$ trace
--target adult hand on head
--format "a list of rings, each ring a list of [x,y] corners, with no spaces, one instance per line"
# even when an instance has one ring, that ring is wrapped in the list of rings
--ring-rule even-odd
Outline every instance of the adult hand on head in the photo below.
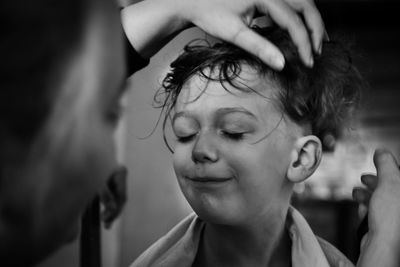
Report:
[[[128,38],[139,53],[146,57],[150,57],[182,30],[194,24],[213,36],[234,44],[253,54],[272,67],[278,70],[284,68],[284,57],[277,47],[254,32],[249,26],[257,13],[266,15],[279,26],[287,30],[298,49],[302,61],[308,66],[313,66],[313,52],[320,53],[322,48],[322,44],[325,34],[325,29],[321,16],[312,0],[147,0],[125,8],[122,13],[122,21]]]
[[[277,47],[267,40],[255,33],[249,26],[256,13],[260,13],[269,16],[271,20],[284,29],[288,31],[293,41],[297,46],[301,58],[306,65],[312,66],[313,62],[313,51],[320,53],[325,30],[321,16],[312,0],[246,0],[195,0],[187,1],[185,2],[194,2],[186,4],[188,19],[196,25],[212,35],[219,38],[232,43],[255,55],[271,66],[277,69],[282,69],[284,62],[283,56]],[[191,3],[195,8],[191,8]]]
[[[125,166],[120,166],[112,173],[107,182],[106,186],[101,193],[100,198],[104,208],[103,209],[101,215],[102,220],[106,228],[110,228],[115,219],[120,215],[125,204],[127,198],[126,189],[126,184],[127,170]]]
[[[377,150],[374,155],[374,161],[377,171],[377,175],[363,175],[361,179],[363,184],[368,187],[365,189],[356,188],[353,192],[354,199],[361,204],[368,206],[368,233],[364,236],[361,248],[361,254],[357,266],[399,266],[400,262],[400,235],[399,231],[400,225],[400,173],[398,165],[394,157],[390,152],[383,150]]]

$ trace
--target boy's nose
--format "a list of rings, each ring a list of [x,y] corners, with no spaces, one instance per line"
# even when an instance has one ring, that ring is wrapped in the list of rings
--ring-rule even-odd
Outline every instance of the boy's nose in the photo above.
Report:
[[[211,135],[209,134],[200,134],[197,139],[194,145],[192,152],[192,160],[196,163],[205,163],[210,162],[208,163],[216,162],[218,159],[218,152],[214,142]]]

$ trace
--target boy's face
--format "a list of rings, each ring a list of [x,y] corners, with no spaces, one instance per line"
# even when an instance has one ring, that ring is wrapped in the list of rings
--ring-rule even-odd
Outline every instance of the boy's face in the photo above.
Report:
[[[257,92],[244,92],[236,89],[228,84],[224,84],[231,92],[227,92],[219,82],[208,82],[198,76],[192,77],[183,88],[177,100],[173,122],[173,130],[177,138],[173,155],[174,167],[180,187],[191,206],[200,217],[210,222],[227,224],[248,223],[250,218],[255,220],[260,216],[265,215],[272,208],[280,207],[281,203],[286,203],[291,191],[291,187],[286,178],[291,152],[295,138],[293,134],[298,126],[288,120],[277,107],[274,95],[277,89],[267,78],[262,78],[248,67],[244,66],[239,80]],[[201,93],[205,87],[205,92]]]

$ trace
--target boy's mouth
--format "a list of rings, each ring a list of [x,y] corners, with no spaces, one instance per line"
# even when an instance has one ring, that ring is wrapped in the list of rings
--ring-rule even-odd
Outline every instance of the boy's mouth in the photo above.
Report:
[[[223,183],[231,180],[234,178],[230,177],[226,178],[227,177],[185,177],[189,180],[196,183],[201,183],[205,184],[210,183],[208,184],[215,183]]]
[[[208,177],[185,177],[193,186],[202,188],[203,187],[209,187],[222,186],[234,179],[231,177],[225,178],[227,177],[210,177],[206,176]]]

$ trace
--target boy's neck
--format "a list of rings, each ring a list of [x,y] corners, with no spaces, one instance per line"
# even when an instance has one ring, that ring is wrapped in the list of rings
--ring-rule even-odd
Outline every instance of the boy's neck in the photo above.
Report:
[[[218,225],[207,223],[205,227],[196,258],[193,266],[268,266],[291,266],[291,241],[285,226],[287,212],[287,208],[284,208],[279,211],[269,213],[264,216],[265,220],[260,220],[244,226],[232,226]]]

